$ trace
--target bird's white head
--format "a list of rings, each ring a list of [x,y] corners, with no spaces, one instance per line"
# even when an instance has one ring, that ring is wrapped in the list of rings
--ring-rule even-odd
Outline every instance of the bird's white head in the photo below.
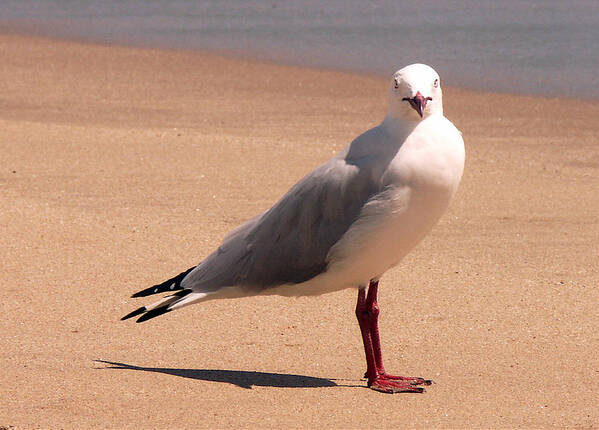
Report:
[[[405,121],[420,121],[432,115],[439,114],[443,115],[442,98],[442,94],[439,75],[432,67],[422,64],[412,64],[401,69],[394,73],[391,82],[390,97],[387,115],[389,117]]]

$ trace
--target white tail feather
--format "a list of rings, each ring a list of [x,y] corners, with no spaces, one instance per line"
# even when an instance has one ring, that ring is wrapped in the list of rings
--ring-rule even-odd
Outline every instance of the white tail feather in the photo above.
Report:
[[[208,295],[207,293],[191,293],[179,299],[174,303],[168,306],[168,310],[174,310],[194,303],[200,300]]]
[[[167,306],[174,302],[175,302],[180,299],[180,297],[172,295],[165,297],[158,301],[149,305],[145,306],[146,310],[146,312],[158,308]]]

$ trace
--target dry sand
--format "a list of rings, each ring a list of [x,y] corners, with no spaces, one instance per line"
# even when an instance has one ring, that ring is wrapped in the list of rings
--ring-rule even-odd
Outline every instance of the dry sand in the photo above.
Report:
[[[446,115],[462,130],[467,145],[467,163],[462,185],[449,211],[436,229],[400,266],[386,274],[381,283],[382,341],[388,370],[435,380],[424,395],[383,395],[365,388],[363,350],[354,314],[355,290],[314,298],[264,297],[204,303],[142,324],[118,321],[122,315],[147,302],[130,299],[130,294],[196,264],[216,246],[228,230],[268,207],[301,177],[381,120],[386,107],[387,81],[377,77],[232,60],[209,54],[113,47],[4,35],[0,37],[0,312],[0,427],[95,428],[306,427],[319,428],[464,427],[599,427],[599,266],[599,103],[481,93],[445,88]]]

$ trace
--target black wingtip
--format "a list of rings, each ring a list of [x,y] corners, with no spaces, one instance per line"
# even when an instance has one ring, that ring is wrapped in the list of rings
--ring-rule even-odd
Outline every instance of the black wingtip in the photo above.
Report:
[[[180,290],[182,289],[181,282],[189,272],[190,272],[197,266],[195,266],[160,284],[158,284],[143,290],[136,293],[131,296],[133,298],[143,297],[164,292]]]
[[[133,317],[143,313],[146,311],[146,307],[144,306],[143,306],[139,308],[121,318],[121,321],[126,320]]]
[[[138,292],[133,294],[131,297],[132,298],[144,297],[162,292],[169,288],[169,287],[164,288],[164,284],[168,283],[169,281],[166,281],[166,282],[162,284],[158,284]],[[170,281],[170,284],[174,282]]]
[[[149,311],[145,313],[139,318],[136,321],[136,323],[140,323],[148,320],[161,315],[171,311],[166,307],[163,307],[155,309]]]

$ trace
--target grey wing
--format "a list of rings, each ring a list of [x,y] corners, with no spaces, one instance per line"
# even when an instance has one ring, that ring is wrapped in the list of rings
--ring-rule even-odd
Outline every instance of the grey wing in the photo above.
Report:
[[[215,291],[225,286],[243,286],[257,291],[273,286],[291,283],[301,283],[325,271],[328,263],[326,259],[329,250],[342,236],[358,217],[365,202],[378,190],[369,173],[355,165],[347,164],[343,158],[334,158],[305,177],[287,192],[271,209],[249,221],[228,235],[220,246],[183,280],[182,287],[205,292]]]

